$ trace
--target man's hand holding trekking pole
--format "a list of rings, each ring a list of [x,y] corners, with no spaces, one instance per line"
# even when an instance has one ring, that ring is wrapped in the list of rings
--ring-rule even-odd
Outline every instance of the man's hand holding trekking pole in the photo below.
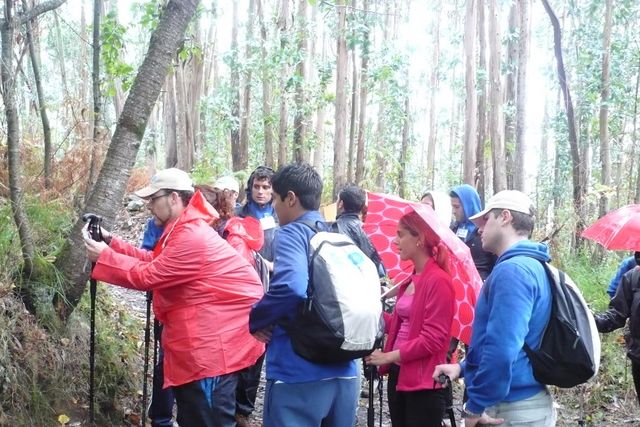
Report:
[[[463,405],[462,416],[464,420],[464,427],[471,427],[487,425],[498,425],[503,423],[504,419],[491,417],[484,411],[480,414],[474,414],[465,410],[465,405]],[[452,381],[458,379],[461,373],[461,365],[456,363],[457,364],[448,364],[436,365],[433,376],[434,380],[441,382],[440,377],[443,376],[448,377]]]
[[[97,241],[92,239],[89,230],[89,223],[83,227],[82,232],[83,237],[88,259],[92,262],[96,262],[100,255],[102,251],[108,247],[107,241],[110,243],[112,236],[109,232],[100,227],[100,231],[103,241]]]

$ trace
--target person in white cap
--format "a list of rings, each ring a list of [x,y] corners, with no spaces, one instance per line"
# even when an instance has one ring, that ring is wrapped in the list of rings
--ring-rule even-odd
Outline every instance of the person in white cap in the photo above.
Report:
[[[172,387],[178,408],[177,421],[182,426],[206,427],[235,426],[235,389],[237,382],[237,371],[254,364],[264,350],[264,346],[252,337],[247,326],[250,308],[263,294],[262,284],[253,267],[219,236],[209,224],[218,215],[199,191],[195,193],[191,180],[184,171],[173,168],[159,171],[148,186],[133,193],[147,201],[149,209],[164,230],[153,251],[142,250],[103,231],[104,243],[90,240],[85,228],[85,244],[89,260],[95,263],[92,273],[94,279],[137,290],[154,292],[153,305],[155,316],[164,326],[161,342],[164,354],[164,388]]]
[[[542,427],[555,426],[556,414],[551,396],[545,385],[535,380],[530,362],[523,348],[525,343],[534,349],[539,348],[544,331],[550,317],[552,301],[551,287],[542,262],[550,261],[547,246],[529,240],[534,226],[533,206],[529,197],[519,191],[508,190],[497,193],[489,200],[485,209],[470,218],[480,230],[483,248],[497,255],[498,259],[493,270],[486,280],[477,301],[471,341],[466,359],[460,364],[449,364],[436,366],[434,378],[444,373],[453,380],[460,376],[464,377],[468,398],[461,412],[467,426],[523,423]]]
[[[239,206],[237,201],[239,194],[239,185],[237,180],[232,176],[222,176],[216,180],[213,186],[216,189],[229,191],[232,200],[232,204],[235,209]]]

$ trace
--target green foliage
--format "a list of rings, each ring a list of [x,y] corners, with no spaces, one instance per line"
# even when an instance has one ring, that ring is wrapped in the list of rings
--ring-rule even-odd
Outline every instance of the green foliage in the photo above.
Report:
[[[115,11],[111,11],[106,14],[101,25],[101,57],[107,79],[105,86],[105,92],[110,96],[115,96],[115,84],[114,79],[120,80],[125,91],[129,89],[133,82],[134,74],[134,68],[121,59],[124,50],[125,42],[126,27],[119,23],[117,19],[117,15]]]

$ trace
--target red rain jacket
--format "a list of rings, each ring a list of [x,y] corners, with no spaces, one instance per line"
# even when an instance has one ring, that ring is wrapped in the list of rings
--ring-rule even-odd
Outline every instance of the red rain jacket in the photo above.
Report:
[[[260,221],[252,217],[230,217],[227,221],[224,227],[224,231],[226,235],[226,241],[241,255],[253,266],[255,262],[253,251],[259,251],[262,247],[264,243],[264,233]]]
[[[219,236],[209,224],[218,214],[200,193],[196,192],[188,206],[174,222],[167,225],[153,253],[140,249],[114,237],[108,248],[102,251],[93,271],[92,278],[128,288],[144,291],[154,290],[153,305],[155,316],[165,326],[161,342],[164,350],[164,387],[181,385],[201,379],[231,373],[252,365],[264,351],[264,346],[250,335],[248,325],[250,307],[261,298],[264,289],[253,267]]]

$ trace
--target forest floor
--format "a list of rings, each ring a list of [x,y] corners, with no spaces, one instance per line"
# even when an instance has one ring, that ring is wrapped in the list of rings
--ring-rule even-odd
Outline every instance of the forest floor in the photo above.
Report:
[[[611,392],[603,393],[604,386],[598,382],[591,382],[585,386],[565,390],[552,388],[558,412],[558,426],[571,426],[582,425],[603,427],[614,426],[640,426],[640,414],[630,378],[630,369],[626,369],[624,378],[614,378],[609,381],[619,385]],[[146,221],[149,216],[145,210],[133,212],[123,209],[119,215],[113,231],[117,235],[133,243],[140,243]],[[146,301],[144,293],[113,286],[108,286],[110,292],[138,318],[144,321],[145,315]],[[261,426],[262,403],[264,396],[264,377],[259,388],[255,411],[252,420],[254,426]],[[367,426],[367,409],[370,399],[360,398],[356,426]],[[454,384],[455,411],[457,426],[462,425],[460,418],[460,397],[462,390],[462,384]],[[381,427],[391,426],[386,401],[386,383],[385,385]],[[379,426],[380,405],[377,390],[373,399],[375,418],[375,425]],[[624,358],[624,348],[619,348],[619,357]],[[144,338],[144,330],[140,329],[140,343]],[[581,412],[580,405],[582,400],[585,409]],[[367,381],[363,381],[362,388],[367,388]]]

